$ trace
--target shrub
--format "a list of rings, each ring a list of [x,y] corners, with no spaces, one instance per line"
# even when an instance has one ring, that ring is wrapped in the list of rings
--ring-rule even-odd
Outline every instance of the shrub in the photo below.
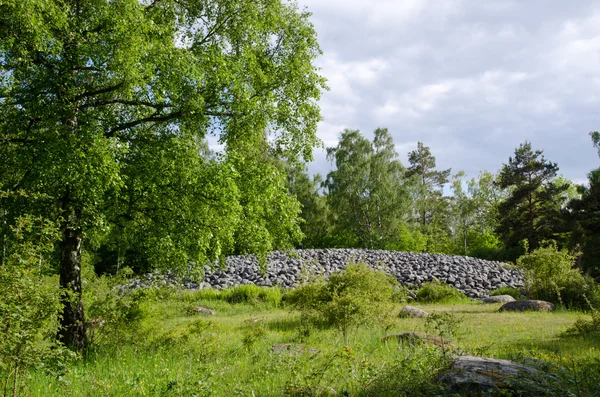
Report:
[[[566,334],[573,336],[581,336],[585,337],[594,336],[600,336],[600,312],[594,309],[591,312],[591,319],[580,318],[575,322],[573,326],[566,330]]]
[[[418,290],[416,294],[417,301],[425,303],[443,303],[460,302],[469,301],[466,295],[460,291],[438,280],[433,281],[424,283]]]
[[[533,251],[525,254],[518,258],[516,262],[525,272],[526,293],[531,298],[545,300],[570,308],[585,309],[589,307],[587,300],[590,300],[593,305],[598,305],[598,287],[590,278],[583,276],[578,269],[573,268],[576,256],[565,250],[559,250],[555,242],[551,241]]]
[[[385,321],[389,318],[393,305],[391,299],[397,282],[395,278],[381,271],[373,270],[363,263],[351,263],[344,270],[331,274],[328,280],[319,277],[312,282],[299,287],[293,292],[289,294],[286,300],[293,308],[302,312],[303,317],[313,322],[324,321],[330,325],[339,328],[347,342],[348,331],[353,327]]]
[[[117,345],[127,342],[132,342],[140,339],[139,326],[147,314],[144,305],[151,301],[164,300],[174,292],[167,288],[161,289],[153,287],[128,290],[121,287],[127,277],[133,274],[130,269],[124,267],[118,276],[111,276],[91,277],[86,281],[87,287],[84,291],[84,300],[87,308],[88,324],[87,328],[90,344],[93,348],[102,345]]]
[[[193,298],[197,300],[211,300],[224,301],[230,303],[259,303],[261,302],[268,303],[276,307],[280,305],[282,301],[283,295],[281,288],[275,287],[260,287],[253,284],[247,284],[220,290],[209,288],[203,289],[194,293]]]
[[[59,327],[58,314],[62,308],[57,278],[42,275],[48,266],[44,259],[51,255],[56,232],[55,225],[42,219],[27,216],[19,219],[9,235],[10,243],[5,246],[6,255],[0,269],[0,377],[6,396],[10,386],[11,394],[16,395],[22,386],[23,375],[28,369],[44,367],[47,372],[61,373],[68,361],[77,356],[55,340]]]
[[[500,287],[490,292],[489,295],[493,296],[506,295],[512,296],[515,300],[519,300],[523,298],[523,291],[520,289],[515,288],[511,287]]]

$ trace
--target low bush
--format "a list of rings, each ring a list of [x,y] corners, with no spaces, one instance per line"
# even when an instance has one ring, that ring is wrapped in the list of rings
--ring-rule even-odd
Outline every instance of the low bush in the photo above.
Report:
[[[501,287],[491,291],[489,294],[491,296],[507,295],[512,296],[515,300],[519,300],[523,298],[524,296],[523,292],[521,289],[510,287]]]
[[[84,300],[86,305],[88,322],[87,331],[91,347],[95,349],[102,345],[109,345],[116,346],[123,343],[135,341],[140,338],[139,332],[139,325],[148,314],[144,307],[154,301],[167,299],[174,293],[170,289],[148,288],[141,288],[128,291],[120,286],[129,274],[129,270],[125,268],[118,277],[104,276],[88,280],[84,294]]]
[[[596,308],[600,303],[600,290],[598,286],[592,279],[581,274],[579,270],[572,267],[577,257],[566,250],[559,250],[555,242],[550,241],[534,251],[526,253],[517,259],[516,264],[525,270],[525,289],[528,296],[533,299],[546,300],[565,307],[585,310],[589,308],[589,302]]]
[[[596,310],[591,310],[591,319],[580,318],[575,322],[573,326],[566,330],[566,335],[587,337],[592,336],[600,337],[600,312]]]
[[[3,395],[18,395],[23,386],[23,382],[28,370],[39,369],[53,376],[61,375],[67,365],[76,355],[55,339],[59,328],[58,315],[62,309],[57,277],[43,275],[48,271],[49,265],[45,259],[50,256],[53,250],[53,244],[57,231],[54,224],[43,219],[27,216],[18,219],[16,225],[10,230],[11,234],[5,236],[3,258],[3,262],[0,266],[0,383],[3,387]]]
[[[416,294],[417,301],[425,303],[440,303],[465,302],[469,300],[466,295],[460,291],[440,281],[435,280],[433,281],[424,283],[418,290]]]
[[[331,274],[328,279],[318,278],[309,283],[299,287],[294,291],[289,293],[286,302],[290,304],[291,308],[301,311],[303,318],[313,322],[325,321],[330,325],[339,328],[347,341],[348,332],[351,328],[373,323],[386,324],[390,317],[393,306],[392,299],[397,282],[395,278],[381,271],[371,269],[364,263],[351,263],[344,270]]]

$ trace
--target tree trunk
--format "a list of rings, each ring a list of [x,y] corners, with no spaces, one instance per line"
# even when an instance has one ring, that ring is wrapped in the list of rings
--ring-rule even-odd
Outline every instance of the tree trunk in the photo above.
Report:
[[[60,262],[60,286],[63,291],[61,298],[62,304],[64,305],[62,315],[60,319],[61,327],[59,331],[58,338],[67,346],[80,352],[84,350],[87,344],[83,304],[82,299],[81,272],[81,254],[82,232],[80,226],[72,226],[78,224],[78,211],[74,210],[68,194],[62,199],[62,207],[64,211],[65,220],[62,226],[62,240],[60,244],[61,257]]]

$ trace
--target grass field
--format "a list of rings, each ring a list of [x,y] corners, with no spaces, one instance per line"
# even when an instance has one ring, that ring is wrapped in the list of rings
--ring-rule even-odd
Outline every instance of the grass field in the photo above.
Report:
[[[178,292],[158,294],[141,302],[139,321],[106,330],[99,329],[94,347],[85,358],[69,365],[59,377],[48,375],[42,370],[27,372],[25,394],[39,396],[151,395],[217,396],[418,395],[443,395],[434,380],[449,364],[450,354],[434,347],[406,345],[380,341],[384,334],[411,331],[435,332],[424,319],[394,317],[387,327],[377,326],[352,330],[346,345],[339,331],[325,326],[307,326],[300,321],[300,315],[272,302],[261,301],[234,303],[215,299],[204,293]],[[415,305],[429,312],[449,312],[457,323],[450,331],[452,341],[460,353],[522,361],[529,359],[543,360],[567,370],[570,384],[579,380],[580,384],[572,387],[573,395],[591,396],[590,376],[600,376],[600,338],[564,336],[564,332],[584,313],[563,311],[548,313],[498,313],[499,304],[473,303]],[[290,352],[274,352],[271,346],[285,343],[304,344]],[[217,311],[215,316],[197,314],[193,309],[199,305]],[[396,315],[403,305],[399,304],[393,309]]]

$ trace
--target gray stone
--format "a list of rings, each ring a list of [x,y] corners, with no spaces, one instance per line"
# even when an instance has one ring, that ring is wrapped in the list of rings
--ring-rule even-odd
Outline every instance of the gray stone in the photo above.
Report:
[[[158,285],[167,285],[176,287],[201,288],[223,288],[250,283],[264,286],[275,285],[290,287],[298,284],[300,275],[306,273],[327,275],[343,269],[351,260],[364,261],[374,267],[380,267],[394,276],[404,285],[418,287],[424,282],[435,278],[440,279],[473,297],[487,295],[493,286],[504,285],[518,287],[523,285],[523,275],[515,268],[507,269],[503,263],[449,255],[412,253],[389,251],[350,249],[311,249],[290,252],[278,251],[272,252],[267,258],[266,273],[262,274],[259,269],[258,259],[255,255],[243,256],[231,256],[226,259],[222,268],[216,264],[205,266],[205,278],[197,287],[194,280],[183,281],[173,273],[166,275],[157,272],[131,281],[122,288],[129,289],[142,288]]]
[[[217,313],[213,310],[205,307],[199,307],[201,306],[193,308],[193,311],[199,314],[206,315],[214,315]]]
[[[509,302],[504,304],[499,310],[500,312],[507,311],[555,311],[555,305],[549,302],[538,300],[521,300],[519,301]]]
[[[422,318],[430,316],[427,312],[421,309],[409,305],[405,305],[400,312],[399,316],[401,317],[405,317]]]
[[[448,385],[452,393],[467,393],[467,395],[482,395],[481,393],[488,395],[511,391],[530,392],[525,395],[535,395],[544,390],[554,381],[554,377],[533,367],[520,364],[511,361],[470,356],[457,357],[447,372],[441,375],[437,380]]]
[[[495,296],[491,296],[481,299],[485,303],[503,303],[514,302],[515,300],[512,296],[508,295],[497,295]]]

